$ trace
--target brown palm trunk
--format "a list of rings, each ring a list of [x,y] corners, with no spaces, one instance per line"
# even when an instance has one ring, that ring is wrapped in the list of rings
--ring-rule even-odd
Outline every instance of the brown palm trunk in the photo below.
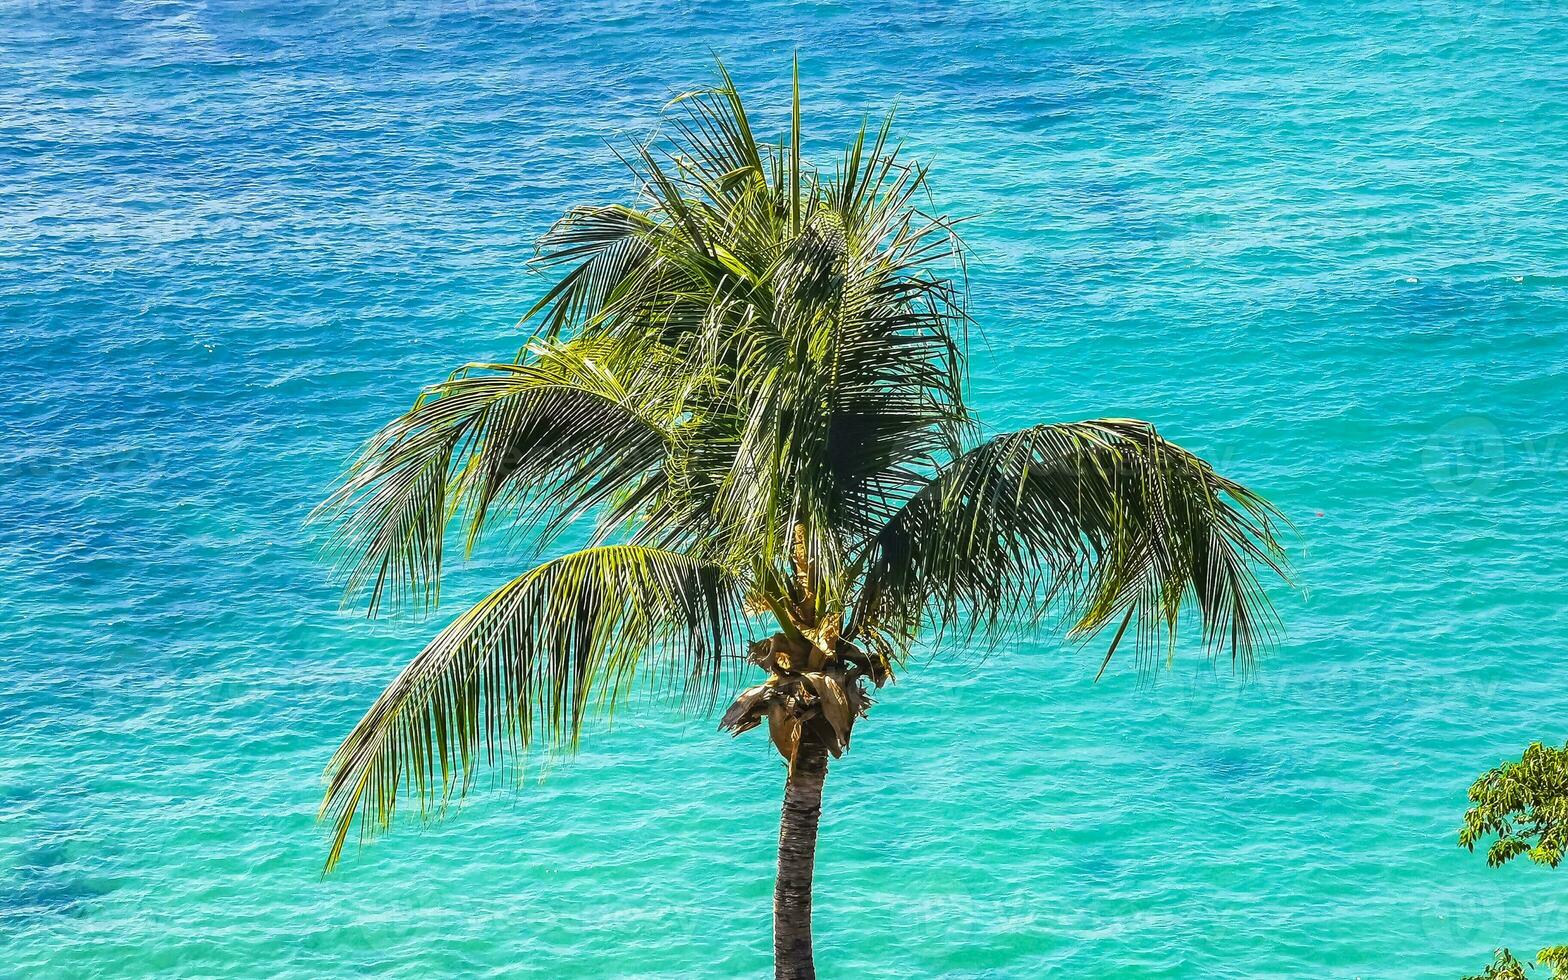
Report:
[[[787,780],[781,818],[778,864],[774,901],[774,942],[775,974],[778,980],[815,980],[811,927],[813,869],[823,785],[827,769],[827,749],[818,739],[804,733]]]

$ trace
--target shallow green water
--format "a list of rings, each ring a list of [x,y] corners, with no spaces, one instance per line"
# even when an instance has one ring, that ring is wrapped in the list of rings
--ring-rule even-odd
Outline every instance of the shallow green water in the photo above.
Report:
[[[755,99],[783,108],[789,50],[800,47],[810,129],[821,148],[892,103],[950,212],[974,215],[975,405],[995,427],[1096,415],[1140,415],[1270,494],[1300,525],[1292,549],[1305,591],[1278,596],[1287,634],[1250,683],[1190,656],[1148,682],[1126,667],[1091,686],[1098,652],[1042,640],[912,671],[890,691],[830,777],[819,866],[818,959],[824,975],[1455,977],[1484,963],[1492,946],[1568,941],[1568,872],[1486,867],[1453,845],[1469,779],[1532,740],[1568,738],[1568,587],[1562,533],[1568,509],[1568,23],[1550,3],[939,5],[437,3],[238,11],[225,4],[25,3],[0,15],[0,344],[11,392],[0,416],[0,630],[0,973],[20,975],[755,975],[768,968],[770,880],[781,770],[762,738],[729,739],[656,706],[633,712],[571,760],[538,760],[522,794],[483,793],[442,826],[392,835],[321,883],[317,777],[334,743],[437,622],[367,623],[343,611],[302,520],[359,440],[454,364],[514,351],[512,324],[542,287],[522,266],[533,239],[568,203],[617,196],[624,184],[602,140],[646,133],[667,96],[706,79],[709,48],[723,53]],[[494,550],[456,576],[443,617],[509,573],[507,555]]]

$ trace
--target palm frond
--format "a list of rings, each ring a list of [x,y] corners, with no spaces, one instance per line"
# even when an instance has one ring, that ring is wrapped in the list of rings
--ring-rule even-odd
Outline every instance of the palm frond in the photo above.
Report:
[[[658,464],[667,452],[671,417],[678,412],[683,381],[657,353],[593,337],[530,346],[523,364],[469,365],[423,395],[412,409],[372,438],[339,486],[312,517],[334,523],[333,547],[345,560],[349,595],[367,593],[372,614],[384,599],[422,598],[430,606],[437,597],[447,524],[460,511],[466,518],[470,548],[498,506],[520,517],[549,514],[551,531]]]
[[[1035,427],[1003,435],[959,457],[908,502],[865,553],[866,584],[854,629],[873,626],[910,640],[922,626],[994,634],[1014,626],[1035,624],[1053,607],[1067,613],[1073,635],[1090,635],[1119,622],[1111,654],[1134,619],[1140,651],[1151,651],[1162,637],[1173,641],[1184,608],[1195,605],[1211,654],[1225,649],[1244,665],[1272,624],[1270,604],[1256,577],[1255,566],[1286,575],[1277,511],[1257,495],[1216,473],[1206,462],[1162,438],[1144,421],[1110,419]]]
[[[540,733],[557,745],[574,745],[585,717],[598,705],[607,709],[631,688],[639,673],[702,703],[712,703],[725,669],[739,661],[742,586],[735,576],[677,553],[627,545],[588,548],[545,563],[505,585],[444,628],[385,691],[347,737],[330,762],[322,817],[333,822],[333,840],[326,870],[332,870],[357,819],[363,836],[387,827],[403,792],[417,797],[424,814],[465,790],[480,763],[499,764],[507,752],[525,749]]]

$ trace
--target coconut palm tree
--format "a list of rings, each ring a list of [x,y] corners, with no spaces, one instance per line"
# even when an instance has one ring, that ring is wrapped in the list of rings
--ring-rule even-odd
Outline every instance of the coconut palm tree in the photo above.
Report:
[[[428,814],[465,789],[474,770],[537,743],[573,747],[586,720],[647,685],[698,708],[732,697],[719,725],[736,734],[764,725],[786,767],[774,907],[776,975],[811,978],[812,875],[825,774],[882,688],[918,645],[933,652],[1060,618],[1078,637],[1114,630],[1105,663],[1130,629],[1141,652],[1174,639],[1183,616],[1195,613],[1209,653],[1246,662],[1271,622],[1256,571],[1283,567],[1274,509],[1141,421],[1116,419],[1044,424],[983,439],[965,404],[966,297],[962,248],[950,221],[929,209],[926,169],[907,162],[884,125],[862,129],[830,168],[802,161],[798,74],[787,136],[761,142],[723,65],[716,85],[675,100],[667,138],[624,155],[637,192],[632,203],[573,208],[543,240],[536,262],[560,276],[528,314],[531,336],[514,363],[469,364],[430,389],[372,439],[323,509],[348,560],[348,584],[374,611],[388,599],[434,603],[451,525],[473,546],[488,527],[521,522],[539,543],[594,521],[586,546],[528,569],[444,627],[376,701],[331,759],[323,816],[334,824],[329,870],[357,823],[361,836],[386,827],[401,794],[412,794]],[[747,669],[762,680],[734,693]]]

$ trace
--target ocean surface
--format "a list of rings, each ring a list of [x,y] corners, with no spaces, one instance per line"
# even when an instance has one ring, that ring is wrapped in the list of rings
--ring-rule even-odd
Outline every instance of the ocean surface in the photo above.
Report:
[[[1128,659],[1091,684],[1101,650],[1047,638],[914,667],[888,690],[829,779],[818,863],[817,959],[824,976],[1458,978],[1505,944],[1522,953],[1568,939],[1568,870],[1487,867],[1455,845],[1469,781],[1531,741],[1568,739],[1568,15],[1558,3],[585,3],[452,1],[280,4],[11,0],[0,7],[0,786],[0,976],[739,976],[766,972],[781,766],[762,736],[720,736],[711,719],[642,706],[589,737],[576,758],[535,758],[521,792],[484,790],[440,825],[403,824],[322,881],[321,772],[337,740],[439,624],[515,571],[519,557],[491,548],[455,574],[436,617],[368,621],[340,599],[306,515],[365,436],[460,362],[515,353],[517,319],[546,284],[526,267],[534,239],[570,204],[622,199],[628,182],[608,147],[647,136],[668,97],[711,80],[711,52],[721,53],[773,132],[785,117],[790,52],[800,51],[809,155],[828,159],[862,117],[892,108],[947,212],[971,216],[975,407],[993,428],[1102,415],[1143,417],[1273,498],[1298,525],[1289,545],[1302,588],[1275,590],[1284,636],[1250,679],[1183,649],[1170,667],[1141,677]]]

